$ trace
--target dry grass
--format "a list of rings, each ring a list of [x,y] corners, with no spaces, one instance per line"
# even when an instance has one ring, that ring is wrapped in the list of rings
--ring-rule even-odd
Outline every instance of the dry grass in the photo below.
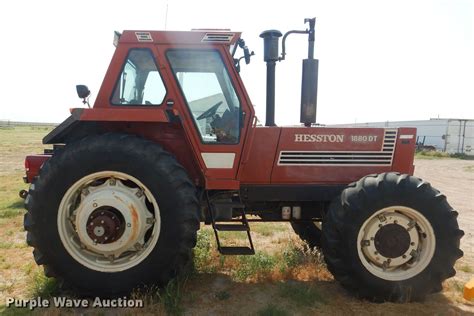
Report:
[[[258,254],[252,257],[236,256],[222,257],[216,250],[213,233],[208,226],[199,232],[198,245],[194,252],[194,268],[192,272],[161,290],[154,288],[137,291],[132,296],[144,299],[145,309],[107,310],[48,310],[47,314],[58,315],[65,313],[112,314],[120,313],[130,315],[148,314],[231,315],[339,315],[343,314],[382,315],[429,315],[433,314],[450,315],[462,314],[468,309],[474,310],[474,304],[464,301],[461,297],[462,282],[456,279],[445,282],[443,292],[429,297],[425,303],[399,304],[386,303],[376,304],[361,301],[348,295],[334,280],[327,270],[319,253],[306,251],[288,224],[269,223],[251,224],[252,234]],[[42,152],[41,139],[47,131],[23,127],[10,130],[0,130],[0,312],[17,315],[29,313],[24,310],[2,308],[6,297],[23,298],[61,294],[55,281],[44,277],[42,269],[37,267],[33,260],[30,248],[25,246],[25,233],[22,226],[23,207],[17,191],[27,187],[22,182],[24,155]],[[223,242],[230,244],[244,244],[247,236],[231,233],[223,238]],[[471,266],[464,264],[456,268],[464,273],[472,274]]]

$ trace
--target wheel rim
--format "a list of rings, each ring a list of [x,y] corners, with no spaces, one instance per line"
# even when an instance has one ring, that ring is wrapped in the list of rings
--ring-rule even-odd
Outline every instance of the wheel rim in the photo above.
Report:
[[[433,229],[428,220],[419,212],[412,208],[401,206],[390,206],[376,212],[364,222],[359,231],[357,242],[358,255],[362,263],[367,269],[372,274],[383,279],[393,281],[405,280],[415,276],[424,270],[430,262],[434,254],[436,241]]]
[[[160,233],[160,213],[158,205],[151,191],[137,179],[125,173],[113,171],[103,171],[86,176],[79,180],[70,187],[62,198],[58,211],[57,224],[61,241],[68,253],[77,261],[88,268],[102,272],[116,272],[129,269],[143,261],[150,253],[157,243]]]

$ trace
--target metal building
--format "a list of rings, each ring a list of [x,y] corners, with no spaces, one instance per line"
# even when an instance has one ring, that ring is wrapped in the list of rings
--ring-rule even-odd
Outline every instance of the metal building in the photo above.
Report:
[[[417,127],[417,144],[422,145],[426,148],[432,148],[441,151],[451,153],[463,153],[469,155],[474,155],[474,119],[463,119],[448,118],[444,119],[438,119],[407,121],[397,121],[375,122],[365,123],[339,124],[336,126],[359,127]]]

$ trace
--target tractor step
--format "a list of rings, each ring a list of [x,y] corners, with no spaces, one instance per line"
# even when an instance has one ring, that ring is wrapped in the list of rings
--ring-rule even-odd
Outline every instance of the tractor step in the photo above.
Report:
[[[221,254],[226,255],[251,255],[255,254],[255,250],[249,247],[220,247],[219,251],[220,251]]]
[[[226,207],[234,209],[244,209],[245,207],[245,205],[240,203],[228,201],[216,201],[218,202],[213,202],[213,206],[216,207]]]
[[[215,224],[214,226],[216,230],[221,231],[249,231],[249,229],[250,229],[248,225],[236,224]]]
[[[208,208],[212,226],[215,234],[217,246],[220,253],[224,255],[253,255],[255,252],[250,232],[250,227],[247,220],[245,212],[245,205],[236,201],[211,201],[208,195],[206,193]],[[222,246],[219,237],[219,231],[224,232],[235,231],[246,232],[249,244],[249,247],[243,246]],[[216,208],[228,208],[240,212],[240,220],[234,220],[234,222],[241,222],[238,224],[228,224],[229,220],[223,221],[228,223],[217,223],[218,219],[216,217]]]

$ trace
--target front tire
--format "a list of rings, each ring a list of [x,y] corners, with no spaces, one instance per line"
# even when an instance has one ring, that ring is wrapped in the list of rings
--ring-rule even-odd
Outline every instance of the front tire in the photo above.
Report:
[[[445,196],[422,180],[412,176],[393,173],[366,176],[354,184],[349,185],[331,205],[323,226],[323,234],[322,243],[324,256],[329,270],[346,289],[360,297],[376,301],[388,301],[401,302],[422,300],[427,294],[440,291],[444,280],[455,275],[454,262],[464,254],[459,248],[460,240],[464,233],[460,230],[456,219],[457,214],[447,202]]]
[[[315,249],[313,248],[321,249],[321,242],[322,232],[320,227],[314,222],[291,222],[291,225],[294,231],[300,238],[300,239],[304,241],[310,249]]]
[[[79,295],[110,296],[126,294],[136,287],[152,284],[164,285],[181,271],[190,260],[191,250],[196,244],[196,233],[199,228],[199,208],[194,186],[185,171],[171,155],[156,144],[136,136],[119,134],[105,134],[98,136],[92,136],[70,144],[46,162],[31,186],[25,204],[27,211],[24,222],[28,244],[34,248],[33,254],[37,264],[44,265],[46,276],[53,276],[63,281]]]

